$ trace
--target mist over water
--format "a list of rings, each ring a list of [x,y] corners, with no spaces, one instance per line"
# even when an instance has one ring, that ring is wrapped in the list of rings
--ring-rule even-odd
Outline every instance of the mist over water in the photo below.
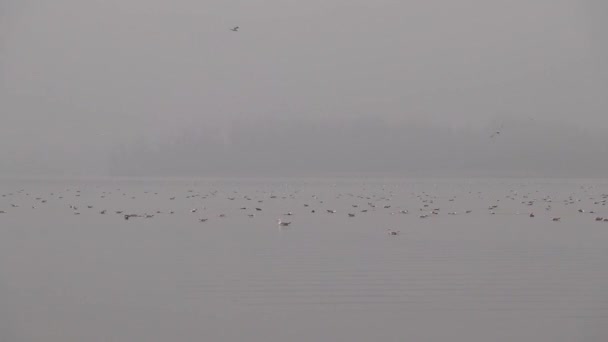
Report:
[[[608,157],[608,24],[608,2],[601,0],[307,0],[236,0],[0,0],[0,342],[118,341],[303,341],[608,342]]]
[[[260,2],[190,1],[87,1],[61,0],[51,3],[25,0],[2,2],[0,28],[0,174],[75,175],[210,175],[230,173],[275,174],[395,173],[413,175],[441,172],[466,175],[598,176],[605,173],[607,165],[596,156],[607,143],[605,136],[608,82],[605,4],[597,0],[435,1],[322,1],[289,4],[276,0]],[[502,142],[486,140],[504,121],[506,125]],[[235,25],[241,26],[239,33],[228,30]],[[515,154],[531,154],[515,161]]]
[[[339,121],[320,123],[310,120],[271,120],[261,121],[245,120],[234,123],[224,132],[205,132],[193,127],[178,138],[161,142],[149,141],[114,151],[111,158],[111,174],[160,176],[165,175],[195,176],[203,174],[241,176],[296,176],[317,175],[350,176],[377,175],[407,177],[511,177],[603,177],[608,170],[608,161],[600,157],[608,146],[608,141],[600,131],[548,121],[542,122],[533,119],[499,121],[483,130],[471,127],[453,128],[448,126],[418,122],[390,123],[377,119],[369,118],[344,122]]]
[[[481,128],[472,126],[456,127],[419,121],[395,122],[370,117],[345,121],[327,120],[323,122],[307,119],[247,119],[235,121],[221,130],[195,125],[171,135],[142,138],[129,144],[118,142],[111,148],[89,148],[84,146],[72,155],[63,150],[61,158],[56,158],[56,151],[51,148],[37,152],[11,154],[12,160],[2,164],[4,176],[123,177],[196,177],[213,176],[247,177],[374,176],[407,177],[534,177],[603,178],[608,172],[608,160],[602,157],[608,146],[608,139],[601,129],[531,118],[524,120],[495,120]],[[104,136],[112,140],[112,133]]]

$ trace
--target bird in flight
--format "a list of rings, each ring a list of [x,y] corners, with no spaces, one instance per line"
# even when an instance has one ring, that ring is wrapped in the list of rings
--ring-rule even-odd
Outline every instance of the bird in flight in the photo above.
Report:
[[[235,32],[239,32],[238,31],[240,27],[238,26],[236,26],[230,29],[230,30]]]
[[[505,125],[501,124],[498,129],[499,130],[497,130],[493,133],[491,134],[490,138],[494,138],[500,135],[503,127]]]

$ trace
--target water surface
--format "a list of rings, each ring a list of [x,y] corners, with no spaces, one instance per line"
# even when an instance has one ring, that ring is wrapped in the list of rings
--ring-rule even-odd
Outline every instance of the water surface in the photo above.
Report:
[[[607,341],[608,330],[608,223],[594,220],[599,216],[608,217],[604,194],[608,194],[608,182],[585,180],[313,180],[49,181],[0,181],[0,236],[0,336],[3,341],[308,341]],[[276,218],[293,222],[289,227],[278,227]],[[154,215],[125,220],[123,214]],[[395,237],[386,233],[388,229],[400,232]]]

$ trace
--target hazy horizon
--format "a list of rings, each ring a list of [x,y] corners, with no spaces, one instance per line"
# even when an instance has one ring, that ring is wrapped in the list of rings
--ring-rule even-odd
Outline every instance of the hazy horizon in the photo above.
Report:
[[[12,0],[0,2],[0,164],[0,175],[149,176],[375,174],[481,176],[531,176],[600,177],[608,172],[608,162],[600,158],[608,144],[603,132],[608,129],[608,43],[605,37],[608,5],[598,0],[434,1],[316,1],[303,3],[273,0],[241,2],[180,0],[173,2],[130,0],[54,1]],[[497,130],[502,130],[501,136],[489,138]],[[228,30],[238,24],[240,32]]]
[[[608,341],[608,133],[608,0],[173,0],[0,0],[0,303],[0,340],[9,342],[122,341],[190,341],[307,342],[312,341],[591,342]]]
[[[106,151],[98,150],[91,160],[62,160],[63,165],[42,155],[28,159],[15,157],[16,163],[4,166],[4,176],[120,177],[333,177],[337,176],[440,177],[522,177],[604,178],[608,170],[608,161],[601,157],[608,146],[608,140],[601,129],[594,129],[552,121],[524,120],[503,120],[483,128],[465,127],[459,128],[420,121],[392,123],[373,118],[360,118],[346,122],[298,119],[284,120],[275,119],[238,121],[221,131],[211,130],[203,126],[194,126],[171,137],[141,139],[128,144],[119,144]]]

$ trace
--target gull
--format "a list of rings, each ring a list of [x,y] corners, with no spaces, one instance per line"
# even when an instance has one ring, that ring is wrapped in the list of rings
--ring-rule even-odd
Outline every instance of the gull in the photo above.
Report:
[[[205,222],[209,219],[205,218],[201,218],[200,217],[199,222]]]
[[[560,217],[556,217],[552,219],[552,221],[557,222],[561,220],[561,218]]]
[[[351,217],[355,217],[355,214],[353,213],[348,213],[348,216]]]
[[[334,210],[329,210],[328,208],[327,212],[332,214],[335,213],[337,212]]]
[[[497,131],[496,131],[489,137],[492,138],[493,138],[500,135],[504,124],[500,124],[500,125]]]
[[[400,231],[397,231],[391,230],[389,228],[388,233],[388,234],[392,236],[396,236],[399,235]]]
[[[277,219],[278,225],[281,226],[288,226],[292,223],[290,222],[286,222],[282,221],[279,217],[279,219]]]

